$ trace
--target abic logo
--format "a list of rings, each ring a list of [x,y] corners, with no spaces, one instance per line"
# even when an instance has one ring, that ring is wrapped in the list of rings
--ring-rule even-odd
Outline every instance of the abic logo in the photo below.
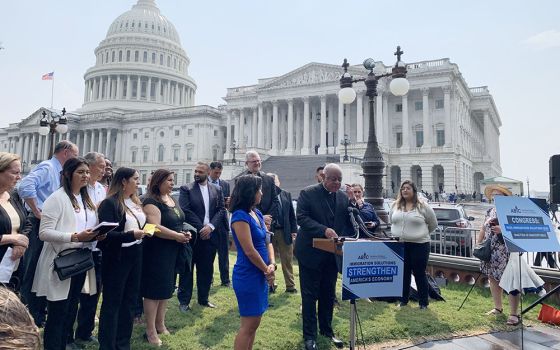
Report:
[[[365,260],[369,259],[369,258],[368,254],[364,252],[364,253],[357,257],[359,258],[356,259],[361,260]]]
[[[511,213],[518,213],[518,214],[522,212],[521,209],[519,209],[516,205],[515,207],[511,209]]]

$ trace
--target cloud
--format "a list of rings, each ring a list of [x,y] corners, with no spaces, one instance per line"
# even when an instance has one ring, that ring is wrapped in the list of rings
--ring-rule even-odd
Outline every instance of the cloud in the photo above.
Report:
[[[556,30],[548,30],[534,35],[524,40],[523,43],[538,49],[545,49],[557,47],[560,47],[560,32]]]

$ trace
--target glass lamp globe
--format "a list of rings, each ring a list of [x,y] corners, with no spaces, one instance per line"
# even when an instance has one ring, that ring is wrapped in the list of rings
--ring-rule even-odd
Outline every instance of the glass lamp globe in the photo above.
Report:
[[[356,93],[354,89],[350,87],[346,87],[339,90],[338,95],[339,101],[344,104],[350,104],[354,101],[356,97]]]
[[[408,80],[405,78],[396,78],[391,81],[390,85],[390,89],[394,96],[402,96],[406,95],[409,90],[410,85],[409,84]]]
[[[38,131],[40,135],[44,136],[48,135],[49,131],[49,127],[47,126],[41,126]]]
[[[56,128],[56,131],[62,134],[66,133],[68,129],[68,126],[65,124],[58,124]]]

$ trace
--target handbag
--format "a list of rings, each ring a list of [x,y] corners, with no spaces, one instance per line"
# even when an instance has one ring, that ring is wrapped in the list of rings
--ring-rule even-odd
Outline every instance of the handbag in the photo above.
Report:
[[[489,262],[491,257],[491,239],[486,239],[481,243],[476,245],[473,250],[473,256],[474,256],[480,260],[485,262]]]
[[[60,280],[65,280],[79,274],[86,272],[94,267],[93,257],[90,249],[86,248],[70,248],[64,250],[57,254],[57,257],[53,260],[54,270],[57,274]]]

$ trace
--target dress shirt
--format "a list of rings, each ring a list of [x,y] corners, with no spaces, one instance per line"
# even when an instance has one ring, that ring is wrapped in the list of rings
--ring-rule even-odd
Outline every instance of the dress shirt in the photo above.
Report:
[[[203,198],[205,211],[203,223],[203,225],[208,225],[214,229],[213,225],[210,224],[209,211],[209,193],[208,184],[205,185],[199,184],[199,187]]]
[[[20,197],[24,199],[35,198],[37,207],[42,210],[44,201],[55,191],[60,187],[60,178],[62,169],[62,165],[54,155],[51,159],[43,161],[32,170],[27,176],[23,178],[19,186],[18,190]],[[27,205],[26,203],[26,207],[31,210]]]

